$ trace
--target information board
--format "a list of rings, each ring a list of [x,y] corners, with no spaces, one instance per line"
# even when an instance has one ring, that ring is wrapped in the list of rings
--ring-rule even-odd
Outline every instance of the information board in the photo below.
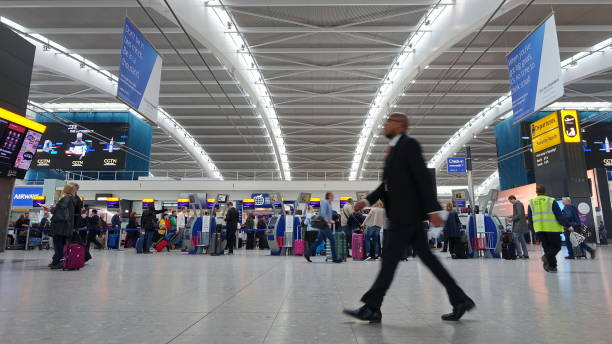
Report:
[[[124,23],[119,72],[119,78],[117,90],[117,98],[124,102],[150,120],[157,124],[157,114],[159,102],[159,97],[162,63],[161,57],[132,22],[127,17]]]
[[[0,108],[0,177],[13,177],[23,179],[35,156],[37,147],[41,139],[42,135],[46,130],[46,126],[26,118],[3,108]]]
[[[556,29],[555,18],[551,15],[519,44],[506,56],[512,99],[513,121],[516,123],[528,117],[563,96],[564,92],[563,82],[561,78],[561,72],[559,48]]]
[[[459,158],[448,158],[447,161],[447,172],[450,173],[466,173],[467,171],[466,162],[466,158],[461,157]]]

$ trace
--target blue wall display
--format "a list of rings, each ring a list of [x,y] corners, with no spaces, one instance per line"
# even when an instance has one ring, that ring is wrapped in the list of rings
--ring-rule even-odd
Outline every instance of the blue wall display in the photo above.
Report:
[[[33,206],[33,196],[43,196],[43,187],[34,187],[16,186],[14,189],[12,199],[12,207],[25,207],[29,208]]]
[[[251,199],[253,199],[255,208],[272,208],[272,204],[270,199],[270,195],[267,193],[255,193],[251,194]]]

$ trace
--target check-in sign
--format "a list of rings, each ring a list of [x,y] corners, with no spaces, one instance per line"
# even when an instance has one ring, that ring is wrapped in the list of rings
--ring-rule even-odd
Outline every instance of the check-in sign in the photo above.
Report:
[[[466,163],[466,158],[448,158],[447,161],[447,172],[450,173],[465,173],[467,172]]]

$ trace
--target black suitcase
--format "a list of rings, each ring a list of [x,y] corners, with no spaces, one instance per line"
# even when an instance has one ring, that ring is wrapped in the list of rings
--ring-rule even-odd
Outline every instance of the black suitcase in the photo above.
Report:
[[[468,246],[467,242],[459,241],[460,242],[456,243],[454,255],[455,260],[456,259],[468,259]]]
[[[517,259],[516,250],[515,244],[512,242],[508,243],[502,243],[502,248],[501,250],[503,259],[511,260],[515,260]]]
[[[221,233],[216,232],[211,235],[210,243],[208,248],[208,252],[209,254],[214,256],[219,255],[223,252],[224,248],[223,246],[222,248],[222,237]]]
[[[255,232],[249,231],[248,231],[246,235],[247,236],[246,241],[246,249],[249,250],[255,249],[254,248],[255,240]]]

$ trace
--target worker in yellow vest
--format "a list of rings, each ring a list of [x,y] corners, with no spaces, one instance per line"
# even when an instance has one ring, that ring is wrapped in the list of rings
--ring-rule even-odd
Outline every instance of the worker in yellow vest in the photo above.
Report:
[[[528,217],[538,238],[541,242],[544,252],[542,259],[545,271],[550,272],[557,272],[557,263],[556,256],[561,249],[561,238],[560,234],[564,231],[564,227],[571,227],[563,215],[561,210],[556,200],[552,197],[546,196],[546,190],[543,185],[539,184],[535,186],[537,196],[529,201]]]

